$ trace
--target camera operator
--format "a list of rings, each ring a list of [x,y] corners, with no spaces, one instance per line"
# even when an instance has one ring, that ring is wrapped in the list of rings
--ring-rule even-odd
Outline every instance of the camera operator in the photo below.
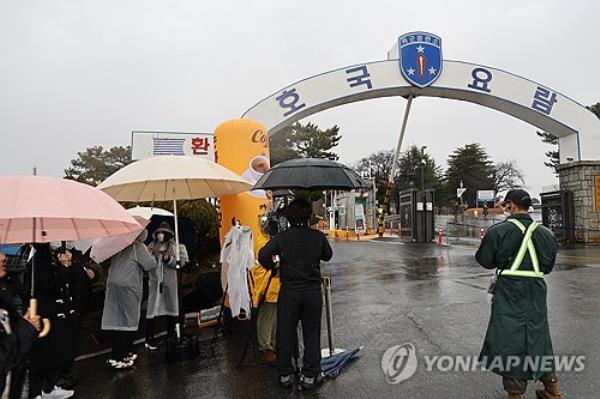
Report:
[[[319,381],[321,356],[320,340],[322,307],[320,261],[329,261],[333,254],[331,247],[324,234],[311,228],[309,224],[312,212],[310,203],[304,200],[296,199],[289,204],[287,215],[291,227],[272,238],[259,252],[259,262],[269,271],[276,267],[275,257],[279,255],[281,288],[278,299],[277,322],[277,369],[279,376],[279,384],[286,389],[294,385],[293,376],[292,355],[296,350],[295,346],[298,322],[301,321],[304,341],[304,353],[303,366],[300,378],[300,386],[306,390],[313,388]]]

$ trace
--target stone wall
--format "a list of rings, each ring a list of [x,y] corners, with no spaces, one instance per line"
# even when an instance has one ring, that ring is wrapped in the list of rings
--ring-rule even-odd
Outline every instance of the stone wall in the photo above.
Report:
[[[573,192],[574,202],[576,232],[575,237],[577,242],[594,243],[600,243],[600,213],[596,203],[596,194],[595,177],[600,175],[600,161],[579,161],[560,165],[558,169],[561,190],[570,190]]]

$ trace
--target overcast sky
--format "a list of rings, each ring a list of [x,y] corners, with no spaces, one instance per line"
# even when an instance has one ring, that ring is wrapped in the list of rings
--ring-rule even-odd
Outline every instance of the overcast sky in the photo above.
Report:
[[[0,134],[2,138],[0,174],[29,174],[35,164],[39,174],[60,176],[77,152],[94,145],[129,145],[131,130],[213,131],[219,123],[239,116],[260,99],[300,79],[343,66],[383,59],[399,35],[418,29],[441,35],[445,59],[468,61],[503,69],[539,82],[587,105],[600,101],[600,85],[594,73],[600,70],[599,1],[517,1],[507,2],[457,1],[286,1],[116,0],[0,0]],[[542,165],[549,147],[538,140],[534,127],[499,112],[468,103],[432,98],[418,98],[413,104],[405,144],[425,145],[442,166],[454,148],[473,142],[481,142],[495,161],[515,160],[525,173],[527,186],[537,194],[543,185],[556,183],[552,172]],[[307,118],[323,127],[339,124],[343,138],[338,150],[342,161],[351,163],[370,153],[395,146],[406,100],[390,97],[351,104],[325,111]]]

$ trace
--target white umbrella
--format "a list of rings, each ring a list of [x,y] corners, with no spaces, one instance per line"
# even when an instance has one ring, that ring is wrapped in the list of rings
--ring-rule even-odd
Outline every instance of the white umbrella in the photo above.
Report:
[[[219,197],[226,195],[233,195],[250,190],[251,185],[248,181],[226,168],[216,163],[203,158],[188,156],[157,156],[134,162],[124,167],[109,177],[97,187],[102,190],[118,201],[142,202],[149,201],[165,201]]]
[[[100,238],[94,241],[91,247],[90,258],[96,262],[101,263],[110,258],[124,249],[130,246],[142,232],[148,224],[150,220],[137,216],[133,216],[140,225],[140,228],[127,234],[123,234],[115,236]]]
[[[118,201],[142,202],[151,201],[173,201],[176,247],[175,245],[177,265],[179,269],[180,261],[179,232],[177,214],[177,200],[205,198],[239,194],[250,190],[252,186],[248,181],[226,168],[216,163],[203,158],[187,156],[158,156],[137,161],[124,167],[103,181],[98,187]],[[176,334],[181,337],[179,327]]]
[[[146,220],[150,220],[153,215],[161,216],[174,217],[173,213],[163,209],[154,207],[143,207],[137,206],[132,208],[127,209],[128,213],[133,216],[138,216]]]

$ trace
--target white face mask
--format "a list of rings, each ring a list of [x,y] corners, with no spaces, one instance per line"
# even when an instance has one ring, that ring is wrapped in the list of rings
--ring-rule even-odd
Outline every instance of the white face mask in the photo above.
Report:
[[[61,247],[62,246],[62,242],[60,241],[55,241],[50,243],[50,248],[54,251]]]
[[[157,233],[157,239],[159,242],[163,242],[165,237],[164,233]]]

